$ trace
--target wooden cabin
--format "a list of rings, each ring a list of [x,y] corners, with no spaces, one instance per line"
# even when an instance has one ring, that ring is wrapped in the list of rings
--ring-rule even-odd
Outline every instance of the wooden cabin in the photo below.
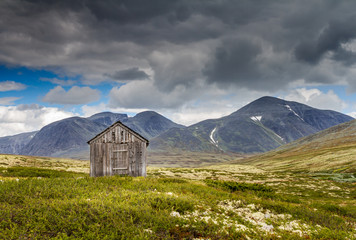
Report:
[[[90,176],[101,176],[124,175],[135,176],[146,176],[146,151],[149,141],[145,138],[122,123],[118,121],[96,136],[87,142],[90,146]]]

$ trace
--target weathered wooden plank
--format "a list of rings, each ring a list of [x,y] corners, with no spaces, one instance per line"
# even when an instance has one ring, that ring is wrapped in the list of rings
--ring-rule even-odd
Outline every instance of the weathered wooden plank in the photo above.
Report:
[[[118,126],[117,129],[118,139],[118,143],[121,143],[122,141],[121,130],[122,132],[121,127]]]
[[[112,171],[113,165],[112,165],[113,163],[112,158],[113,154],[112,152],[113,148],[113,144],[108,144],[107,151],[108,167],[108,175],[110,176],[114,175],[113,169]]]
[[[106,174],[106,159],[105,148],[106,144],[101,144],[100,149],[101,147],[101,152],[100,156],[102,163],[103,172],[102,175],[105,176]]]
[[[147,143],[143,142],[141,144],[142,153],[141,162],[142,163],[141,170],[141,174],[139,175],[146,177],[146,171],[147,161],[146,148],[146,144]]]
[[[95,170],[94,163],[95,165],[94,150],[93,144],[94,143],[90,144],[90,176],[94,177],[95,176],[95,172],[93,171]]]
[[[95,176],[102,176],[103,174],[103,166],[102,157],[101,159],[102,154],[101,147],[102,143],[95,143],[94,145],[94,149],[95,167]]]
[[[139,142],[135,142],[135,147],[136,149],[135,156],[136,154],[135,159],[135,166],[134,164],[135,171],[133,176],[138,176],[139,174],[139,163],[141,159],[140,152],[141,152],[141,148]]]

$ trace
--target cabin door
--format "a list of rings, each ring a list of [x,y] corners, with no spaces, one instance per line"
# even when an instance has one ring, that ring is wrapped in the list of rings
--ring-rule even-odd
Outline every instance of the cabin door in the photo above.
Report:
[[[120,174],[127,174],[128,172],[128,144],[113,144],[111,158],[112,167],[113,175]]]

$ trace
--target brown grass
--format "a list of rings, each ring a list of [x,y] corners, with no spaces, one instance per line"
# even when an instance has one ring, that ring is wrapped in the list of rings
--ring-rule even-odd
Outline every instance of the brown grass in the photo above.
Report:
[[[16,166],[35,167],[51,169],[58,170],[63,170],[77,172],[89,173],[89,161],[76,160],[70,159],[46,157],[24,156],[18,155],[0,154],[0,167],[11,167]]]

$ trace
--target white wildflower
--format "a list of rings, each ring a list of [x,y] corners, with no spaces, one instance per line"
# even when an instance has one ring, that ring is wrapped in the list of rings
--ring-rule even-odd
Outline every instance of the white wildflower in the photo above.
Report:
[[[255,204],[250,204],[246,206],[252,210],[255,210],[256,208]]]
[[[180,213],[175,211],[172,211],[170,214],[170,216],[177,217],[181,217]]]
[[[248,229],[245,225],[239,224],[235,224],[236,230],[239,231],[246,231]]]
[[[145,232],[152,234],[154,232],[150,229],[144,229],[144,233]]]
[[[261,225],[261,229],[269,232],[272,232],[274,228],[273,225],[269,225],[265,223],[262,223]]]

